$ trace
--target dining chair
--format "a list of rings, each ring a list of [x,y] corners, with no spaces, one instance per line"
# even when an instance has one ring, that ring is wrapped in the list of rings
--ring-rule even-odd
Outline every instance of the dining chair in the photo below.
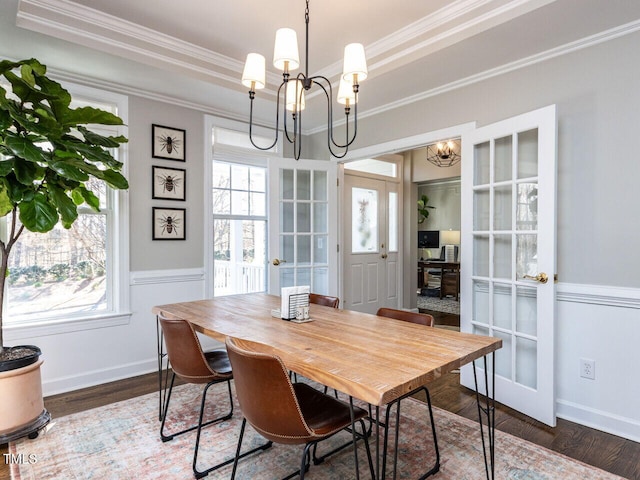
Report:
[[[277,355],[262,352],[264,345],[228,337],[226,341],[227,350],[235,375],[234,381],[237,399],[242,411],[243,417],[231,479],[235,478],[245,430],[247,422],[261,435],[270,441],[281,444],[305,445],[303,451],[299,470],[286,478],[291,478],[297,475],[302,480],[310,466],[312,445],[314,465],[320,463],[329,455],[349,445],[353,445],[356,476],[359,477],[356,439],[364,439],[370,470],[373,478],[373,465],[363,418],[367,417],[367,412],[359,407],[343,402],[321,392],[304,383],[292,383],[285,365]],[[347,428],[351,429],[352,441],[318,458],[316,452],[318,442],[322,441]],[[355,422],[360,424],[363,433],[356,433]]]
[[[423,385],[415,390],[400,397],[387,405],[385,420],[385,427],[389,425],[390,412],[393,405],[397,404],[396,411],[395,432],[394,475],[394,479],[397,466],[398,445],[400,416],[400,404],[403,399],[413,395],[420,391],[424,391],[427,401],[436,458],[435,464],[423,478],[438,471],[440,466],[440,457],[436,431],[430,395],[427,387]],[[404,310],[386,308],[384,307],[377,310],[377,316],[395,319],[428,327],[434,327],[435,321],[432,315]],[[384,473],[386,466],[386,456],[388,441],[388,431],[384,435],[383,456],[383,463],[382,470]]]
[[[309,293],[309,302],[315,304],[337,308],[339,307],[339,298],[331,296]]]
[[[190,323],[182,319],[168,319],[159,315],[158,320],[162,329],[168,357],[172,372],[171,381],[162,412],[162,419],[160,435],[162,441],[167,442],[177,436],[197,429],[193,460],[193,471],[196,478],[201,478],[210,472],[232,462],[233,458],[204,470],[197,470],[197,460],[202,428],[209,425],[226,420],[232,417],[233,411],[233,401],[230,382],[233,377],[231,366],[225,349],[218,349],[204,352],[197,336]],[[189,384],[204,384],[200,405],[198,423],[180,431],[168,433],[165,430],[171,396],[176,377]],[[207,394],[210,387],[223,382],[227,383],[229,394],[229,411],[215,419],[203,422]]]

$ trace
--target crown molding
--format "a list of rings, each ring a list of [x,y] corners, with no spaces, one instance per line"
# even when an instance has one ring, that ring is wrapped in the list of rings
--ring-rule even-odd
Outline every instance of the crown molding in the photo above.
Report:
[[[213,78],[236,86],[244,66],[243,62],[129,21],[68,0],[21,0],[17,12],[17,25],[85,45],[94,45],[109,53],[117,52],[126,56],[153,62],[158,65],[168,65],[204,78]],[[369,69],[372,74],[397,62],[408,61],[409,57],[424,49],[445,42],[451,43],[458,36],[466,37],[494,24],[505,16],[511,18],[520,10],[530,10],[556,0],[511,0],[491,8],[498,0],[457,0],[449,5],[365,47],[368,57],[373,58],[383,56],[388,52],[410,42],[408,47],[370,65]],[[433,34],[435,30],[481,8],[490,8],[487,12],[456,26],[449,27],[445,33]],[[343,64],[339,61],[320,70],[317,74],[331,79],[339,75]],[[267,71],[267,85],[280,86],[282,76]],[[275,96],[278,90],[267,87],[262,91],[269,96]],[[430,35],[431,37],[416,44],[411,40]],[[309,100],[322,92],[317,91],[308,95]],[[238,75],[223,74],[220,70],[232,72]]]
[[[498,76],[587,48],[636,32],[640,29],[640,19],[546,51],[475,74],[404,98],[397,101],[392,102],[358,113],[359,119],[370,117],[442,94],[480,82]],[[307,130],[306,134],[316,134],[326,130],[326,125]],[[335,121],[334,126],[344,125],[344,120]]]

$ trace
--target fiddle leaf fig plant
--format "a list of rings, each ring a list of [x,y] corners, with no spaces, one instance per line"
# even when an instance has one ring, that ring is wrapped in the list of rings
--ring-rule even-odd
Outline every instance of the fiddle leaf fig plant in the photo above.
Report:
[[[70,228],[78,216],[78,206],[85,204],[99,212],[99,198],[90,188],[89,179],[100,179],[113,189],[128,189],[128,182],[121,172],[123,164],[109,152],[129,140],[123,136],[104,136],[90,130],[88,125],[123,125],[122,119],[110,112],[91,107],[71,108],[71,94],[59,84],[46,76],[47,67],[33,58],[15,62],[5,60],[0,62],[0,217],[7,217],[7,238],[0,239],[0,360],[3,360],[3,304],[9,257],[12,248],[24,230],[42,233],[50,232],[59,221],[66,228]]]
[[[428,205],[429,199],[427,195],[422,195],[420,199],[417,201],[418,207],[418,213],[419,215],[418,224],[422,224],[429,216],[429,209],[435,209],[436,207]]]

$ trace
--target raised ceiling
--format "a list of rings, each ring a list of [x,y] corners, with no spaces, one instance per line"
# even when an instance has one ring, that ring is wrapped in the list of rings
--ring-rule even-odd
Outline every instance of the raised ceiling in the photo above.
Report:
[[[362,83],[359,107],[360,114],[369,115],[507,70],[536,62],[640,29],[640,2],[625,0],[321,0],[310,0],[310,74],[322,74],[337,84],[344,45],[351,42],[364,43],[368,59],[370,77]],[[169,97],[230,118],[245,119],[248,113],[248,97],[240,79],[246,54],[255,50],[267,57],[268,88],[258,93],[258,118],[267,125],[274,107],[275,91],[281,77],[270,64],[276,28],[287,26],[296,29],[302,58],[304,54],[304,0],[236,0],[229,2],[206,0],[155,0],[151,2],[122,0],[11,0],[15,5],[15,25],[63,40],[62,45],[69,45],[67,58],[64,52],[48,56],[56,69],[70,75],[96,76],[96,81],[154,93],[160,98]],[[325,108],[312,108],[315,101],[311,95],[305,115],[306,132],[318,131],[326,119]],[[140,75],[141,65],[148,69],[148,78]],[[90,55],[91,50],[103,51],[111,55]]]

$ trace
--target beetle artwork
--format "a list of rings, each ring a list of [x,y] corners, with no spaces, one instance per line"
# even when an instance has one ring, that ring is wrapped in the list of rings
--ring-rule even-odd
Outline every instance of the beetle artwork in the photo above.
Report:
[[[152,166],[152,175],[153,185],[152,198],[157,199],[178,200],[185,201],[186,174],[186,170],[159,166]]]
[[[178,209],[154,207],[153,210],[153,240],[185,240],[185,232],[186,228],[185,219],[186,209]]]
[[[185,161],[186,130],[153,124],[152,127],[152,157],[181,161]]]
[[[176,177],[172,175],[161,175],[157,177],[159,182],[163,188],[163,192],[173,192],[175,187],[176,189],[180,185],[181,179]]]
[[[174,149],[177,154],[179,151],[181,141],[177,137],[173,137],[169,135],[164,136],[160,135],[162,136],[158,136],[158,140],[161,146],[161,151],[167,150],[165,151],[169,154],[173,154]]]
[[[179,224],[181,223],[180,219],[170,216],[163,216],[160,221],[160,225],[162,228],[162,233],[172,234],[175,230],[175,234],[178,235],[179,231],[178,232]]]

